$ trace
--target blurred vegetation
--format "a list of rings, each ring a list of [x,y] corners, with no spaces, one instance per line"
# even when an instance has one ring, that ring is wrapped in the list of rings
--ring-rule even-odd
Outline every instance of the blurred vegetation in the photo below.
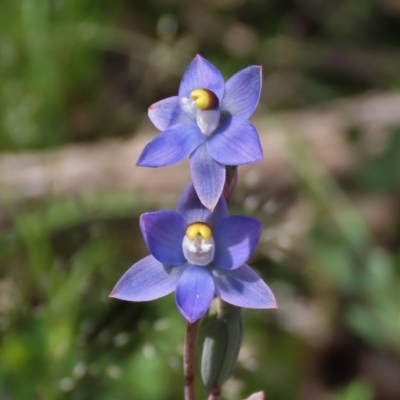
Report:
[[[104,138],[133,136],[145,118],[149,104],[176,93],[182,72],[195,53],[200,53],[219,67],[226,77],[249,64],[262,64],[264,73],[264,87],[258,113],[323,106],[341,97],[377,91],[394,92],[400,85],[400,2],[396,0],[223,0],[191,2],[176,0],[127,1],[123,0],[17,0],[0,2],[0,152],[20,152],[55,148],[77,142],[95,142]],[[393,126],[386,133],[387,143],[376,155],[365,151],[363,141],[368,133],[356,129],[348,133],[348,144],[362,159],[358,169],[339,182],[324,174],[306,146],[295,134],[291,135],[292,162],[298,178],[297,190],[285,194],[287,202],[306,205],[310,229],[306,237],[293,249],[285,245],[281,213],[272,214],[262,207],[251,212],[264,221],[267,232],[277,232],[279,245],[258,252],[252,263],[274,290],[281,307],[279,311],[246,311],[245,344],[234,376],[225,387],[226,399],[239,399],[264,388],[268,399],[394,400],[399,398],[400,344],[400,216],[400,127]],[[133,192],[87,193],[65,199],[50,193],[44,200],[10,201],[4,188],[0,188],[0,400],[173,399],[182,398],[182,346],[185,324],[176,309],[172,295],[151,303],[132,304],[108,299],[108,293],[124,271],[147,252],[139,231],[137,218],[146,208]],[[395,204],[393,214],[379,232],[375,232],[362,216],[359,199],[384,199]],[[234,205],[235,211],[248,213],[242,195]]]

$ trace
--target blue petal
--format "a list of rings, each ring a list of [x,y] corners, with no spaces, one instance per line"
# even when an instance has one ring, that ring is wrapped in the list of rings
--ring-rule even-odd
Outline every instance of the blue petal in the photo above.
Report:
[[[224,165],[241,165],[261,160],[263,156],[262,150],[258,134],[254,126],[247,120],[237,117],[227,117],[221,124],[207,142],[207,147],[210,154],[213,159]]]
[[[150,301],[167,295],[174,291],[177,285],[178,280],[182,273],[184,266],[176,267],[165,267],[152,256],[147,256],[132,266],[120,279],[109,296],[120,299],[130,301]]]
[[[171,126],[177,123],[192,122],[186,112],[182,111],[179,100],[178,95],[173,97],[167,98],[151,105],[148,110],[148,114],[149,118],[155,126],[155,127],[161,131],[165,130]]]
[[[173,266],[177,266],[186,262],[182,248],[182,242],[185,235],[186,223],[183,217],[175,211],[164,210],[162,211],[145,213],[140,216],[140,226],[143,236],[150,251],[155,258],[164,265]]]
[[[221,110],[230,114],[240,116],[245,119],[247,119],[251,116],[258,104],[261,91],[262,79],[262,70],[260,66],[251,66],[238,72],[227,81],[225,87],[225,93],[221,107]]]
[[[225,88],[224,80],[220,71],[213,65],[199,55],[197,55],[186,69],[181,82],[179,90],[179,98],[189,98],[192,91],[201,88],[210,90],[216,94],[221,104],[224,93],[224,86]]]
[[[155,167],[161,167],[173,164],[183,159],[195,150],[199,145],[205,141],[205,136],[201,134],[201,133],[195,122],[191,123],[185,123],[174,125],[160,134],[148,144],[145,147],[141,154],[137,163],[138,166]]]
[[[225,181],[225,166],[213,160],[209,154],[206,145],[204,144],[197,148],[190,158],[190,166],[193,183],[201,203],[206,207],[212,210],[214,209],[221,195]]]
[[[196,222],[204,222],[211,226],[212,228],[216,226],[220,220],[228,215],[228,210],[225,199],[221,196],[213,212],[206,208],[204,206],[200,201],[198,196],[194,188],[193,184],[189,184],[184,191],[177,205],[177,211],[184,217],[188,224]]]
[[[277,308],[277,304],[273,293],[257,273],[246,264],[232,271],[225,271],[214,269],[213,272],[214,280],[216,288],[216,294],[223,300],[235,306],[246,308],[254,308],[258,309],[263,308]]]
[[[210,268],[204,267],[200,267],[191,265],[186,268],[180,278],[176,290],[176,303],[182,315],[191,323],[193,323],[204,315],[208,309],[214,296],[215,288]]]
[[[253,252],[260,238],[262,228],[262,224],[258,220],[244,216],[229,216],[221,221],[214,231],[215,249],[215,254],[213,263],[216,267],[229,270],[237,268],[244,264],[249,258]]]

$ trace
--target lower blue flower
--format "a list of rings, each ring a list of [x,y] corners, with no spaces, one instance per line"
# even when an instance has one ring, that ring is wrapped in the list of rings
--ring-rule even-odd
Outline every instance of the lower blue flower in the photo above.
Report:
[[[147,301],[154,300],[174,292],[178,308],[183,316],[192,323],[203,316],[209,308],[214,296],[218,296],[223,300],[238,307],[251,308],[277,308],[273,293],[257,273],[245,264],[257,245],[261,234],[262,224],[255,219],[243,216],[229,216],[225,200],[221,197],[213,212],[204,207],[200,201],[192,184],[184,192],[178,204],[177,212],[167,210],[142,214],[140,221],[140,226],[143,236],[151,254],[133,265],[122,277],[109,296],[128,301]]]

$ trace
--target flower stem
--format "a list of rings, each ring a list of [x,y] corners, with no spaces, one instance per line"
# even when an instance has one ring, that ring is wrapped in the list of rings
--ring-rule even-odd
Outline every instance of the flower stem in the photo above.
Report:
[[[208,400],[219,400],[221,395],[221,389],[217,384],[212,390],[209,395],[207,399]]]
[[[195,391],[195,361],[196,345],[199,323],[197,320],[194,324],[188,323],[186,333],[184,348],[184,372],[185,386],[184,388],[185,400],[195,400],[196,396]]]

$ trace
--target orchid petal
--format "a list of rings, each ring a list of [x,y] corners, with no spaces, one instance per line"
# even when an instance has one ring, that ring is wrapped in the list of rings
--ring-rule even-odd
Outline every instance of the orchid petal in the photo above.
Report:
[[[213,212],[206,208],[204,206],[200,201],[198,196],[194,188],[193,184],[189,184],[185,189],[177,205],[177,210],[185,219],[188,225],[197,222],[204,222],[211,226],[212,228],[216,226],[220,220],[228,215],[228,211],[225,199],[221,196]]]
[[[183,217],[175,211],[165,210],[161,211],[145,213],[140,216],[140,226],[143,236],[150,251],[155,258],[164,265],[173,266],[177,266],[186,262],[182,248],[182,242],[185,235],[186,223]]]
[[[216,249],[213,264],[219,268],[228,270],[238,268],[247,261],[253,252],[260,238],[262,228],[262,224],[258,220],[244,216],[229,216],[220,222],[214,231],[214,237]]]
[[[204,144],[196,149],[190,158],[190,166],[193,183],[201,203],[206,207],[212,210],[214,209],[222,193],[225,181],[225,166],[213,160],[208,153],[206,145]]]
[[[231,115],[240,116],[244,119],[247,119],[251,116],[258,104],[261,91],[262,79],[262,70],[260,66],[250,66],[240,71],[234,75],[226,82],[225,89],[225,94],[221,106],[221,110],[230,114]]]
[[[183,112],[181,108],[178,96],[174,96],[162,100],[155,103],[150,106],[148,110],[148,114],[149,118],[158,130],[163,131],[167,129],[172,125],[179,123],[192,122],[187,113]]]
[[[138,166],[155,167],[161,167],[173,164],[180,161],[194,151],[198,146],[204,142],[206,138],[201,133],[196,123],[183,123],[172,126],[160,134],[154,139],[146,145],[141,154],[137,163]]]
[[[184,266],[176,267],[165,267],[151,255],[144,258],[135,264],[123,275],[115,286],[109,297],[119,298],[118,299],[130,301],[147,301],[154,300],[172,293],[176,288],[178,280],[182,273]]]
[[[225,86],[223,77],[220,71],[216,67],[200,56],[198,54],[187,68],[182,78],[179,90],[179,97],[182,102],[182,98],[189,98],[192,91],[196,89],[207,89],[215,93],[221,103],[224,93]]]
[[[214,160],[224,165],[241,165],[261,160],[263,156],[262,150],[258,134],[254,126],[247,120],[237,117],[229,117],[224,119],[221,124],[206,143],[209,153]]]
[[[191,323],[193,323],[204,315],[208,309],[214,296],[215,288],[213,279],[211,274],[211,270],[207,268],[190,265],[185,269],[180,278],[176,290],[176,303],[182,315]]]
[[[231,271],[224,271],[216,269],[213,270],[214,281],[216,288],[216,294],[223,300],[231,304],[239,307],[260,309],[261,308],[277,308],[277,304],[274,296],[271,290],[254,270],[245,264],[243,266]]]

